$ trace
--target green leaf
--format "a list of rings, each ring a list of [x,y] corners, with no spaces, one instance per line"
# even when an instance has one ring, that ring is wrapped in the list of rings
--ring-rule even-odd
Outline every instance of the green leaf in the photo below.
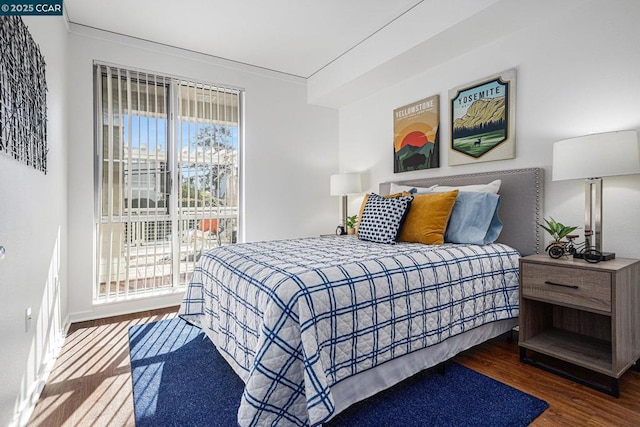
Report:
[[[544,219],[546,225],[538,223],[538,225],[550,234],[554,240],[558,241],[575,230],[579,228],[578,226],[566,226],[561,223],[556,221],[553,217],[549,217],[549,219]]]

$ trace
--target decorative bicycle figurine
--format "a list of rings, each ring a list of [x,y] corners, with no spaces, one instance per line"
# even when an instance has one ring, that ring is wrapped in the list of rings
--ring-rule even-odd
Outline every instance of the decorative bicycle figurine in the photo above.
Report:
[[[575,258],[581,258],[590,263],[599,263],[603,258],[602,252],[590,245],[590,237],[594,233],[590,230],[584,230],[585,240],[580,243],[575,243],[575,239],[579,237],[578,235],[565,235],[567,241],[555,241],[550,243],[544,251],[547,251],[550,257],[556,259],[564,256],[571,255]]]

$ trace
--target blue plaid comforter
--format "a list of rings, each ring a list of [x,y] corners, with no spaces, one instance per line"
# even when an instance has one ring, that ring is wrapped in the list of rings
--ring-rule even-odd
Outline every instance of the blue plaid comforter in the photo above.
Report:
[[[288,425],[318,425],[330,418],[335,409],[330,387],[343,379],[395,358],[440,342],[448,338],[487,323],[518,316],[518,252],[504,245],[454,245],[432,246],[417,244],[380,245],[349,237],[288,240],[231,245],[210,251],[201,258],[186,292],[180,311],[181,317],[207,330],[215,345],[246,383],[238,417],[241,426]]]

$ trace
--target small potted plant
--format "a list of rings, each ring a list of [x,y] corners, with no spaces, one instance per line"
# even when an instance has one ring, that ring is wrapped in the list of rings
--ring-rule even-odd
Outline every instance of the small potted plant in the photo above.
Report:
[[[576,226],[568,226],[556,221],[553,217],[549,217],[549,219],[544,218],[545,224],[537,224],[550,234],[553,240],[544,250],[548,251],[552,257],[557,258],[557,252],[563,249],[567,242],[561,240],[565,237],[580,227]]]
[[[355,234],[355,228],[357,221],[357,215],[351,215],[353,216],[348,216],[346,220],[347,234]]]
[[[554,241],[559,242],[566,236],[575,230],[579,228],[578,226],[566,226],[561,223],[556,221],[553,217],[549,217],[549,219],[544,219],[546,225],[542,224],[537,224],[550,234]]]

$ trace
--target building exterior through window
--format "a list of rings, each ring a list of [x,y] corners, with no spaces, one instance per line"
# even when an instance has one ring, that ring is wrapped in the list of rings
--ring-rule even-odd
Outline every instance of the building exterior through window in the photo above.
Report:
[[[242,90],[196,82],[101,64],[95,64],[96,150],[96,283],[94,298],[95,302],[125,299],[142,295],[175,291],[186,285],[201,254],[214,247],[236,243],[239,230],[240,152],[242,136],[241,115]]]

